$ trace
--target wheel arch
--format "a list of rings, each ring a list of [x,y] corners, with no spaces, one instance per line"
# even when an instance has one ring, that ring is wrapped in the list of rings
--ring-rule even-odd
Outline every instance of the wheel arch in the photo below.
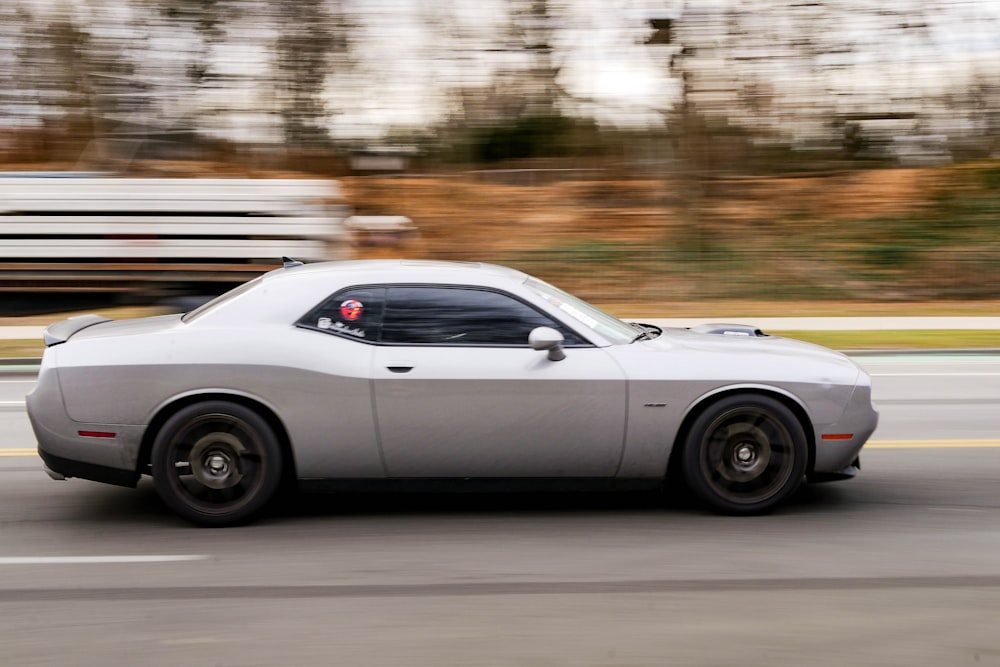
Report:
[[[721,400],[734,395],[749,395],[764,396],[777,400],[790,410],[800,424],[805,435],[808,455],[806,465],[806,473],[812,472],[815,460],[815,430],[805,408],[797,398],[788,393],[772,387],[754,386],[738,386],[725,388],[702,396],[688,408],[674,439],[668,463],[667,475],[671,477],[680,476],[680,458],[684,449],[683,444],[686,440],[693,424],[698,417]]]
[[[198,403],[216,400],[226,401],[241,405],[254,411],[264,419],[272,430],[279,443],[283,458],[286,463],[283,467],[283,483],[294,483],[296,476],[296,465],[289,435],[287,429],[275,410],[259,399],[248,395],[217,390],[179,395],[160,406],[143,434],[137,464],[137,471],[141,474],[150,474],[152,448],[158,434],[167,420],[182,409]]]

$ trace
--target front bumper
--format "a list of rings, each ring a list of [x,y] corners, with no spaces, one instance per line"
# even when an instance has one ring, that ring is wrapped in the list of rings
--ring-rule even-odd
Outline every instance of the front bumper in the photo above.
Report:
[[[856,476],[861,467],[860,458],[856,458],[852,463],[839,471],[829,472],[818,472],[814,471],[807,476],[808,481],[812,483],[835,481],[850,479]]]
[[[809,480],[824,481],[854,477],[860,468],[859,453],[876,428],[879,420],[879,413],[871,402],[871,384],[859,384],[855,389],[840,419],[836,423],[817,426],[814,433],[815,453],[813,465],[809,473]]]

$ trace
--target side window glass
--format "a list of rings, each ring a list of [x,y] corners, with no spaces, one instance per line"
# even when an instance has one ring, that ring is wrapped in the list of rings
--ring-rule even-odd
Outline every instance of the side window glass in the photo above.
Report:
[[[509,296],[494,292],[464,288],[422,287],[388,287],[387,304],[381,334],[381,342],[410,344],[480,345],[528,346],[528,335],[532,329],[541,326],[553,327],[563,332],[567,345],[581,342],[576,336],[548,317],[531,307]]]
[[[297,326],[373,343],[377,342],[384,309],[385,289],[381,287],[362,287],[343,290],[333,295],[308,313],[298,322]]]

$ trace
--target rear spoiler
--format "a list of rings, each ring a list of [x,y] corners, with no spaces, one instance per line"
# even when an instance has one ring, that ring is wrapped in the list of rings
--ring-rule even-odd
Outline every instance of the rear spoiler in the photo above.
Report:
[[[75,334],[80,331],[91,326],[109,321],[112,319],[94,314],[75,316],[51,325],[44,330],[43,335],[44,344],[48,347],[62,343],[66,341]]]

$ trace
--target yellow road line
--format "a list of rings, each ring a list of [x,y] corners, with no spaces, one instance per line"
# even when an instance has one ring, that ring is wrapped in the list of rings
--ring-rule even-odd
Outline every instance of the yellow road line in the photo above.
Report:
[[[1000,439],[969,439],[967,440],[891,440],[871,441],[865,445],[865,449],[938,449],[961,448],[1000,448]]]
[[[0,451],[0,457],[36,456],[37,456],[37,448],[2,448]]]

